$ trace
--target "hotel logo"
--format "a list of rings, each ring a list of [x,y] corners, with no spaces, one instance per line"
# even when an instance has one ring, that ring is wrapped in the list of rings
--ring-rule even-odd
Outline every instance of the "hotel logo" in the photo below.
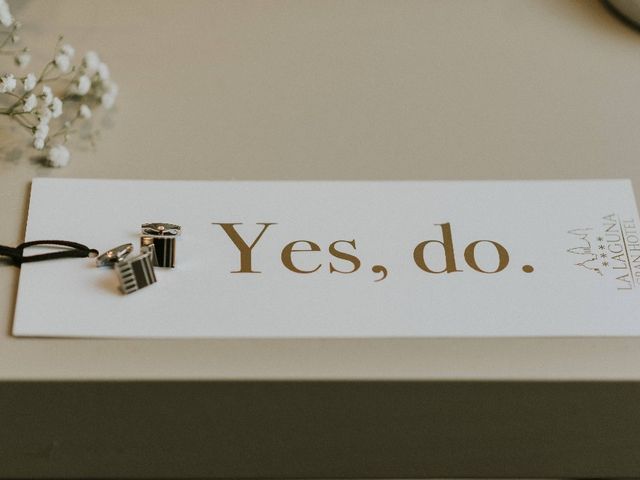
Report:
[[[635,220],[612,213],[602,217],[599,227],[578,228],[567,231],[573,238],[572,247],[566,250],[569,254],[575,255],[574,260],[576,266],[601,277],[611,279],[618,290],[632,290],[640,286],[640,237]]]

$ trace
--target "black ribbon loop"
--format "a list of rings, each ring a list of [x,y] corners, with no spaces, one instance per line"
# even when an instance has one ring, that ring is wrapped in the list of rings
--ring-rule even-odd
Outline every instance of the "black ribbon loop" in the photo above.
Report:
[[[60,240],[40,240],[25,242],[14,248],[0,245],[0,255],[9,258],[12,264],[19,267],[24,263],[36,262],[46,260],[60,258],[85,258],[91,255],[97,255],[98,251],[76,242]],[[33,246],[48,246],[69,247],[66,249],[53,252],[28,256],[24,256],[24,250]]]

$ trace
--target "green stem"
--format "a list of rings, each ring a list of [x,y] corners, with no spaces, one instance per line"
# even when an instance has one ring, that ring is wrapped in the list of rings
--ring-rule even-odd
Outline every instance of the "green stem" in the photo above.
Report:
[[[75,72],[75,65],[72,70],[70,72],[53,77],[47,78],[42,79],[43,82],[50,82],[58,80],[67,76],[70,75]],[[70,83],[72,82],[74,77],[73,77]]]
[[[29,123],[18,117],[14,117],[14,118],[17,122],[19,124],[30,131],[31,132],[33,132],[33,128],[35,128],[34,126],[29,124]]]
[[[2,92],[2,94],[10,96],[16,98],[21,99],[22,97],[18,95],[11,92]]]
[[[15,22],[11,30],[5,38],[0,44],[0,49],[2,49],[9,41],[11,39],[17,28]]]

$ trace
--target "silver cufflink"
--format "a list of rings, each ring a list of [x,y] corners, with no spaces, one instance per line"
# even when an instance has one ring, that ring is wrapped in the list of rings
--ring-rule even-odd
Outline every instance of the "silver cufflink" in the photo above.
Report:
[[[146,223],[141,226],[142,232],[141,243],[141,247],[152,248],[154,265],[161,267],[175,267],[176,245],[176,237],[181,234],[181,226],[168,223]]]
[[[120,281],[120,287],[123,293],[129,294],[148,286],[156,282],[153,261],[153,248],[142,247],[139,254],[132,257],[128,257],[114,264],[114,268]]]
[[[113,267],[116,273],[120,284],[120,288],[123,293],[129,294],[153,284],[157,281],[153,266],[170,267],[175,267],[175,253],[176,237],[181,234],[181,226],[167,223],[146,223],[141,226],[142,232],[140,253],[132,256],[133,245],[129,243],[117,246],[105,252],[97,257],[96,262],[97,267]]]
[[[109,250],[100,255],[96,259],[96,263],[98,267],[108,266],[109,267],[113,267],[119,262],[123,260],[130,254],[133,252],[133,246],[130,242],[126,244],[120,245]]]

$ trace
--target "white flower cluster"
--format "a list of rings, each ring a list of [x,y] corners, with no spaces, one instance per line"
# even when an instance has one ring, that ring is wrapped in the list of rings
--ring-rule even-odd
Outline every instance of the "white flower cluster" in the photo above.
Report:
[[[19,37],[16,32],[21,26],[21,24],[15,20],[11,13],[9,5],[6,0],[0,0],[0,25],[11,29],[8,36],[2,41],[2,47],[9,41],[14,44],[19,41]],[[14,63],[21,68],[25,68],[31,61],[31,55],[26,47],[22,50],[17,52],[12,52],[14,55]],[[6,52],[5,54],[9,54],[11,52]]]
[[[107,64],[101,61],[99,55],[93,51],[89,51],[84,56],[79,69],[78,75],[74,82],[69,89],[69,94],[81,97],[88,94],[98,99],[102,106],[107,109],[112,108],[115,103],[118,93],[118,85],[110,78],[110,70]],[[67,45],[71,50],[73,53],[73,49]]]
[[[22,112],[32,112],[35,108],[35,115],[38,121],[37,125],[33,129],[33,146],[38,150],[43,150],[47,141],[50,129],[49,124],[51,120],[60,117],[63,112],[63,105],[62,100],[54,95],[50,86],[44,85],[41,90],[41,93],[36,97],[33,93],[23,98]],[[25,80],[24,84],[28,83]]]
[[[32,136],[32,144],[35,149],[41,151],[48,150],[45,154],[45,164],[52,167],[64,167],[69,163],[70,153],[65,144],[76,122],[87,121],[93,117],[93,110],[100,106],[106,109],[113,108],[118,94],[118,85],[111,79],[109,66],[102,61],[96,52],[88,51],[77,64],[73,64],[76,51],[70,44],[63,44],[57,48],[52,60],[47,64],[39,77],[32,73],[17,77],[12,73],[0,74],[0,99],[6,96],[11,102],[5,111],[0,106],[0,114],[5,115],[30,131]],[[10,40],[14,43],[17,41],[16,29],[21,25],[12,17],[7,0],[0,0],[0,25],[11,29],[3,44],[0,30],[0,54],[4,45]],[[30,63],[31,57],[26,48],[15,55],[14,60],[19,67],[25,67]],[[60,86],[64,80],[64,89]]]
[[[0,22],[3,26],[8,27],[12,26],[14,23],[14,19],[10,11],[8,3],[4,0],[0,0]]]
[[[14,75],[9,73],[10,74],[5,74],[0,77],[0,93],[12,93],[15,89],[17,85],[17,81]]]
[[[27,51],[23,51],[19,53],[18,52],[14,58],[16,65],[17,65],[21,68],[25,68],[30,63],[31,59],[31,53],[30,55]]]
[[[47,164],[52,167],[58,168],[66,166],[68,164],[70,157],[70,152],[65,146],[61,144],[57,144],[50,149],[47,155]]]

